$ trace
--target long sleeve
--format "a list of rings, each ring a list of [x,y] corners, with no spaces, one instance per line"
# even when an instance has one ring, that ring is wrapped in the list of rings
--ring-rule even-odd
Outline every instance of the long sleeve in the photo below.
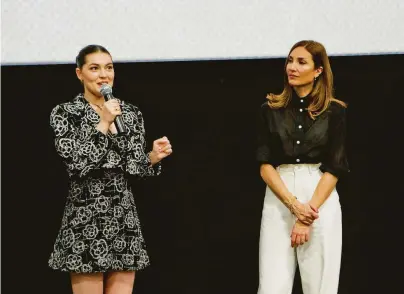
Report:
[[[142,114],[138,108],[129,104],[125,104],[130,108],[124,113],[122,117],[128,128],[129,128],[125,134],[113,138],[114,142],[118,147],[120,153],[124,155],[125,163],[122,167],[124,171],[132,175],[142,177],[159,175],[161,172],[161,161],[153,166],[152,167],[146,148],[146,144],[144,122]]]
[[[347,131],[346,118],[346,109],[338,104],[336,102],[332,107],[331,117],[329,123],[329,141],[327,145],[327,149],[325,153],[325,158],[320,167],[321,172],[329,172],[337,177],[341,177],[349,172],[349,168],[346,151],[346,135]]]
[[[67,167],[69,176],[85,177],[90,172],[94,170],[99,169],[103,159],[107,153],[111,143],[108,137],[101,132],[97,130],[95,125],[81,124],[74,120],[74,115],[67,110],[63,105],[57,105],[52,111],[50,117],[50,126],[53,128],[56,150],[63,159],[63,161]]]
[[[268,105],[262,105],[260,111],[258,115],[257,124],[257,141],[256,160],[261,163],[265,163],[274,164],[274,160],[270,144],[271,137],[267,118],[265,115]]]

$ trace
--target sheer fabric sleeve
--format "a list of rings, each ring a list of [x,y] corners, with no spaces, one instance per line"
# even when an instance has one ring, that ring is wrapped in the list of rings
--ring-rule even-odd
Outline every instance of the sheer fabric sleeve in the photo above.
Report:
[[[329,140],[325,154],[325,158],[320,167],[321,172],[328,172],[339,178],[340,177],[346,175],[349,171],[349,167],[346,150],[347,123],[346,120],[346,108],[336,103],[333,103],[331,111],[331,115],[329,123]]]
[[[257,140],[256,159],[259,163],[263,164],[265,163],[269,164],[274,165],[274,157],[272,152],[270,143],[271,139],[271,135],[270,133],[268,117],[265,115],[268,110],[268,106],[265,104],[263,104],[260,109],[257,120]]]

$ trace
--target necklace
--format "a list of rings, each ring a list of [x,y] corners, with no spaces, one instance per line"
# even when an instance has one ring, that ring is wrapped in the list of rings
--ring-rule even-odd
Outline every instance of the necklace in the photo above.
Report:
[[[95,106],[101,110],[103,109],[103,104],[102,106],[95,104],[91,103],[91,105]]]

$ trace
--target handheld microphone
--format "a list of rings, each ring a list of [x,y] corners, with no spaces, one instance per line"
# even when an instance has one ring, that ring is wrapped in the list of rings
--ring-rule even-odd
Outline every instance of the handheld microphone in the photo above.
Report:
[[[104,97],[106,101],[113,99],[114,99],[113,95],[112,94],[112,90],[111,86],[107,84],[103,84],[101,87],[100,92]],[[124,133],[125,131],[125,125],[124,125],[121,117],[120,116],[116,116],[114,121],[118,134]]]

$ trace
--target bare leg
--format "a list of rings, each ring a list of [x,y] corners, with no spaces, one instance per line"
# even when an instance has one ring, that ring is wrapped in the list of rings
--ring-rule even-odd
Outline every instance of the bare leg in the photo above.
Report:
[[[82,273],[72,273],[71,276],[71,281],[73,294],[86,294],[90,293],[95,294],[103,294],[103,274],[101,273],[90,273],[86,274]]]
[[[105,294],[132,294],[134,283],[135,277],[135,273],[134,271],[130,271],[128,272],[114,272],[108,273],[106,278],[105,285]]]

